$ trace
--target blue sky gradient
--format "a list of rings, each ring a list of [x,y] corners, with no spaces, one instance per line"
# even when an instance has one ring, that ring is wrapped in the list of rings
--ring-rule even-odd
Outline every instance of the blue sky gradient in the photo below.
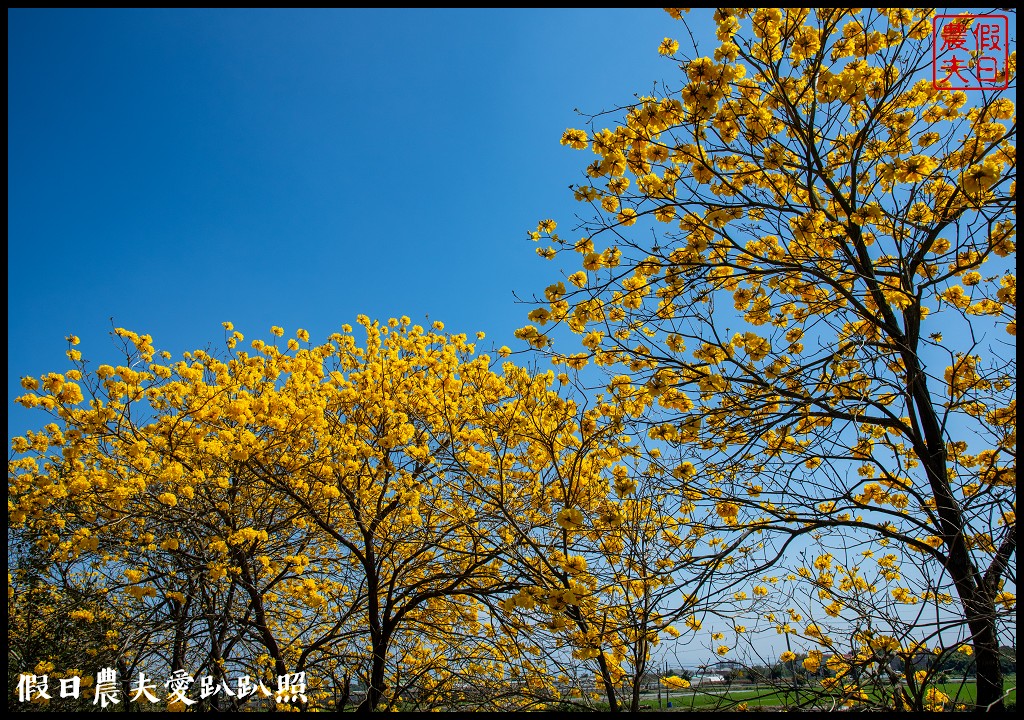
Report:
[[[251,339],[271,340],[270,326],[282,326],[288,338],[304,327],[316,343],[362,314],[378,319],[407,315],[420,324],[441,319],[449,332],[487,333],[479,348],[526,347],[512,333],[527,322],[528,305],[516,303],[558,280],[559,267],[539,259],[527,234],[543,218],[556,218],[560,235],[574,238],[572,217],[582,209],[569,190],[594,156],[559,145],[564,129],[588,125],[573,109],[594,113],[621,106],[665,79],[678,86],[679,69],[656,50],[667,35],[689,49],[685,28],[660,9],[639,9],[33,10],[8,9],[8,438],[39,427],[50,418],[15,404],[22,376],[69,370],[66,335],[77,334],[91,367],[118,358],[113,326],[153,335],[155,348],[180,353],[223,343],[225,320]],[[716,46],[710,10],[695,10],[685,18],[705,54]],[[664,663],[693,666],[711,656],[697,643]],[[785,638],[758,639],[757,650],[777,658]],[[724,620],[707,619],[705,630],[728,630]]]
[[[568,221],[577,208],[566,186],[579,180],[587,159],[558,143],[564,128],[584,125],[573,108],[596,112],[614,107],[679,71],[656,51],[662,38],[682,28],[661,10],[8,10],[9,399],[20,393],[19,377],[68,369],[66,335],[76,333],[84,356],[96,363],[114,355],[113,325],[152,335],[156,346],[174,354],[223,341],[222,321],[230,320],[249,338],[269,338],[270,325],[309,330],[315,343],[361,314],[440,319],[454,332],[485,331],[493,345],[522,345],[511,336],[530,308],[514,303],[513,292],[529,296],[553,279],[525,235],[543,216]],[[9,402],[9,437],[42,420]]]

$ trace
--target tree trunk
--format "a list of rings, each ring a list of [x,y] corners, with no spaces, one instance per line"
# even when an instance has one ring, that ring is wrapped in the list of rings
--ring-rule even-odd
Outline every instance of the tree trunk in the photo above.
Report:
[[[384,695],[386,689],[384,684],[386,645],[382,642],[373,648],[373,652],[370,677],[365,698],[356,708],[357,712],[373,712]]]
[[[351,691],[351,677],[347,672],[344,677],[344,680],[341,697],[338,704],[338,710],[344,711],[349,702]]]
[[[946,567],[957,591],[974,647],[977,666],[977,709],[1002,711],[1004,707],[1002,674],[999,659],[999,648],[994,597],[989,581],[983,578],[974,564],[964,534],[964,521],[962,509],[953,495],[948,478],[948,459],[941,426],[926,385],[926,378],[915,352],[903,353],[904,364],[908,369],[908,383],[919,414],[920,436],[915,439],[916,451],[925,468],[934,497],[946,554]]]
[[[968,622],[971,631],[976,661],[977,701],[977,709],[983,711],[1004,711],[1004,691],[998,638],[995,621],[996,614],[994,601],[979,592],[972,601],[965,603],[969,613]]]
[[[615,687],[610,675],[610,673],[606,659],[602,653],[598,658],[598,661],[606,693],[609,703],[609,710],[612,712],[619,712],[619,706],[617,701]]]

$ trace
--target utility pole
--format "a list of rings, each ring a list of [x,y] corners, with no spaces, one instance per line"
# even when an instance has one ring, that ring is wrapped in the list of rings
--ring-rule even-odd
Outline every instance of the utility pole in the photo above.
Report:
[[[666,684],[665,694],[666,704],[666,708],[671,707],[670,694],[670,687]],[[666,678],[669,674],[669,669],[667,660],[665,660],[664,665],[662,676]]]
[[[795,659],[790,660],[792,680],[795,701],[799,706],[799,698],[797,682]],[[790,643],[789,632],[785,633],[787,651],[792,652]]]

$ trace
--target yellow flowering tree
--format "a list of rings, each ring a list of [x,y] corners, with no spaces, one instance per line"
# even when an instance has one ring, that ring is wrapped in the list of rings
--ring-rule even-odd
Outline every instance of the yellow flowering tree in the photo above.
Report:
[[[582,237],[562,237],[549,219],[530,232],[542,257],[562,264],[563,279],[548,286],[518,336],[535,348],[551,350],[563,326],[581,337],[582,351],[559,355],[577,367],[592,364],[607,370],[615,383],[640,387],[649,446],[662,450],[664,490],[688,493],[694,505],[692,573],[712,585],[756,583],[759,575],[787,565],[800,582],[794,549],[812,546],[839,554],[844,575],[813,573],[820,617],[864,630],[889,622],[909,626],[898,606],[942,606],[931,617],[919,611],[908,624],[927,635],[960,623],[958,642],[968,639],[977,654],[979,706],[1001,708],[1004,689],[997,650],[1015,601],[1004,580],[1015,577],[1015,106],[1015,51],[1000,69],[1010,90],[954,91],[932,85],[932,10],[717,9],[717,47],[684,55],[674,40],[663,41],[659,51],[677,61],[681,75],[660,94],[642,97],[620,113],[618,124],[566,130],[562,144],[595,153],[574,196],[593,211],[579,226]],[[879,583],[866,577],[856,555],[870,543],[895,557],[879,567]],[[889,592],[884,618],[866,598]],[[913,591],[893,566],[915,567]],[[728,589],[747,610],[749,590]],[[688,460],[699,466],[693,475],[678,470]]]
[[[226,682],[234,675],[250,674],[273,685],[275,675],[304,671],[323,656],[323,640],[339,643],[344,633],[323,611],[324,595],[316,591],[321,579],[347,608],[345,590],[325,579],[335,574],[329,559],[309,565],[321,542],[291,507],[245,461],[287,419],[301,435],[303,411],[309,412],[309,394],[294,384],[274,387],[291,359],[268,350],[252,356],[240,351],[225,362],[201,350],[173,363],[167,353],[156,354],[151,337],[116,328],[124,349],[124,365],[100,365],[91,372],[74,346],[67,353],[75,366],[66,373],[22,380],[28,392],[18,402],[51,413],[55,422],[11,442],[17,457],[9,462],[10,524],[35,538],[35,551],[47,557],[60,575],[99,587],[107,599],[107,613],[130,617],[114,645],[123,675],[184,670]],[[241,699],[212,696],[205,704],[237,706]],[[241,339],[238,333],[227,340],[230,350]],[[308,351],[293,359],[300,364],[309,360]]]
[[[94,666],[115,666],[121,645],[120,638],[128,629],[125,619],[118,614],[108,612],[98,583],[82,577],[68,577],[55,581],[47,558],[37,553],[35,543],[18,532],[8,537],[8,663],[9,711],[26,710],[18,694],[22,674],[48,676],[51,690],[63,679],[90,672]],[[87,680],[82,684],[80,697],[63,697],[52,691],[48,699],[34,697],[33,703],[42,703],[47,711],[85,711],[91,708],[91,683]]]
[[[492,625],[483,602],[521,587],[504,559],[509,526],[528,528],[517,504],[553,459],[536,457],[506,478],[502,456],[526,442],[507,418],[547,427],[549,406],[520,394],[536,386],[528,373],[507,363],[500,375],[465,336],[443,334],[440,322],[427,331],[404,318],[381,324],[360,316],[366,340],[361,346],[348,326],[317,346],[302,329],[289,341],[274,327],[271,341],[254,340],[251,353],[238,347],[244,337],[226,322],[225,358],[209,351],[193,351],[177,361],[155,349],[151,337],[117,329],[125,354],[123,365],[90,368],[70,338],[71,371],[22,380],[27,392],[17,402],[53,416],[44,430],[13,439],[9,473],[9,524],[53,564],[52,581],[77,572],[101,589],[108,610],[126,616],[128,631],[114,650],[129,676],[182,669],[224,680],[246,672],[271,684],[285,673],[308,672],[310,704],[345,704],[353,678],[366,687],[360,708],[434,707],[455,701],[467,676],[479,686],[500,680],[523,661]],[[530,675],[543,681],[543,666],[529,663]],[[492,491],[506,481],[508,499]]]
[[[308,450],[291,449],[273,462],[277,470],[267,477],[268,486],[299,508],[304,521],[324,539],[318,555],[335,563],[331,581],[358,590],[351,611],[365,649],[361,666],[367,691],[361,709],[390,707],[401,701],[402,676],[423,678],[414,686],[419,704],[429,703],[424,693],[438,693],[464,674],[446,667],[446,646],[461,646],[475,672],[485,676],[482,650],[474,656],[469,650],[493,643],[487,632],[481,599],[508,592],[515,584],[503,572],[502,508],[475,492],[493,473],[506,438],[491,434],[492,417],[513,394],[505,378],[494,373],[488,355],[473,356],[475,347],[462,335],[442,336],[440,323],[428,332],[404,318],[382,325],[360,316],[367,338],[363,349],[348,334],[334,339],[340,346],[313,394],[320,405],[304,435]],[[488,673],[503,673],[500,666],[489,666]],[[517,373],[510,364],[505,373]]]
[[[652,654],[662,638],[678,636],[663,609],[666,599],[677,594],[670,574],[678,559],[673,503],[666,503],[650,485],[637,450],[622,431],[633,406],[621,395],[599,399],[592,407],[580,406],[547,386],[551,375],[523,376],[518,396],[525,404],[508,405],[508,419],[518,427],[502,435],[527,440],[506,457],[505,483],[495,486],[507,498],[515,495],[509,488],[523,487],[522,508],[508,528],[507,564],[525,586],[498,606],[505,630],[548,659],[548,665],[572,688],[582,704],[601,696],[612,710],[638,711],[642,682],[651,665]],[[542,413],[524,412],[532,404],[545,409]],[[516,477],[531,479],[525,487]]]

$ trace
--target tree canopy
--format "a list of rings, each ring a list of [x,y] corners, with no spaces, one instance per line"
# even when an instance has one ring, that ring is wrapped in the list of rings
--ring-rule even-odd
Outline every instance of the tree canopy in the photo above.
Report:
[[[146,335],[115,327],[119,360],[94,366],[69,336],[69,370],[22,378],[21,406],[48,416],[38,429],[12,439],[9,466],[9,670],[63,681],[95,665],[116,668],[127,705],[132,683],[151,677],[203,678],[200,709],[249,708],[263,696],[242,693],[241,676],[258,684],[305,678],[289,700],[307,709],[529,709],[606,702],[612,710],[639,710],[644,687],[688,688],[682,672],[657,680],[654,658],[693,643],[752,677],[802,689],[796,703],[924,710],[951,704],[936,683],[943,668],[974,665],[979,708],[1000,709],[1005,697],[1002,646],[1015,630],[1015,72],[1015,52],[1001,71],[1008,87],[966,93],[932,84],[932,10],[717,9],[715,48],[699,48],[679,9],[668,10],[691,49],[668,37],[657,48],[679,72],[651,93],[564,131],[562,144],[593,153],[572,192],[581,209],[569,239],[562,219],[543,219],[530,233],[553,275],[516,335],[535,351],[528,368],[479,352],[468,336],[395,318],[382,322],[361,316],[317,345],[304,330],[249,341],[225,322],[223,346],[171,356]],[[54,709],[90,707],[100,691],[87,685],[82,698],[54,700]],[[765,636],[786,647],[766,655]]]
[[[955,91],[933,86],[931,10],[717,9],[717,48],[684,52],[668,37],[659,50],[678,61],[679,79],[619,110],[591,117],[587,129],[566,129],[561,143],[596,155],[573,192],[583,207],[573,239],[559,235],[556,220],[542,220],[531,234],[543,259],[563,258],[564,280],[552,284],[518,336],[576,368],[593,362],[612,376],[607,390],[642,406],[649,447],[665,448],[660,470],[665,492],[683,491],[703,508],[690,534],[712,536],[710,552],[692,557],[690,572],[718,582],[750,582],[761,570],[785,569],[813,592],[815,623],[804,628],[778,620],[785,630],[836,651],[836,641],[823,642],[823,623],[854,627],[866,657],[884,664],[877,645],[911,656],[905,638],[925,631],[931,642],[958,633],[977,649],[980,705],[1000,707],[1003,691],[998,662],[999,636],[1014,598],[1003,583],[1015,579],[1015,107],[1006,90]],[[580,336],[584,352],[557,352],[560,325]],[[919,607],[941,605],[934,623]],[[1015,53],[1001,73],[1014,74]],[[792,554],[819,548],[793,563]]]

